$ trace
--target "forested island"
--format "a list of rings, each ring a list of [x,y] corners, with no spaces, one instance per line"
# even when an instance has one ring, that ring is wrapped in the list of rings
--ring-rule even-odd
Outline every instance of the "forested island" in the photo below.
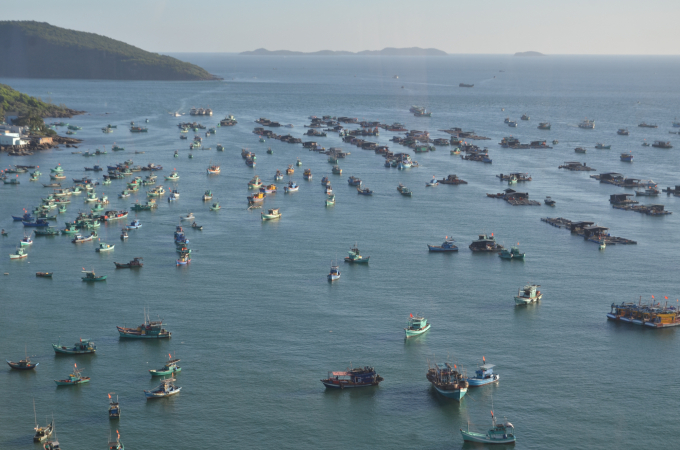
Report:
[[[546,56],[546,55],[536,51],[527,51],[525,52],[517,52],[513,55],[516,56],[525,57],[529,57]]]
[[[25,78],[139,80],[214,80],[219,78],[209,73],[201,67],[167,56],[149,52],[117,40],[92,33],[70,30],[35,21],[0,21],[0,77]]]
[[[366,50],[358,52],[340,51],[324,50],[313,52],[305,52],[285,50],[280,50],[272,51],[262,48],[251,51],[247,51],[240,53],[240,55],[255,56],[345,56],[349,55],[368,56],[447,56],[447,52],[432,48],[423,49],[418,47],[406,48],[393,48],[389,47],[381,50]]]

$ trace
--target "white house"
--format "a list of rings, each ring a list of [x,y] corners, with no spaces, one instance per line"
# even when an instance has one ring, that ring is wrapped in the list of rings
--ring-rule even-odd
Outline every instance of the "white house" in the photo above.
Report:
[[[0,145],[5,146],[14,146],[25,145],[29,142],[21,139],[19,133],[10,133],[6,131],[0,133]]]

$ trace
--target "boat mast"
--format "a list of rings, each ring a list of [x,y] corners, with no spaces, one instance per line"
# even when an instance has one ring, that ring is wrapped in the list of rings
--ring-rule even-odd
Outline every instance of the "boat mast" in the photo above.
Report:
[[[35,428],[36,432],[38,428],[37,420],[37,416],[35,406],[35,401],[33,398],[34,415],[35,424]]]

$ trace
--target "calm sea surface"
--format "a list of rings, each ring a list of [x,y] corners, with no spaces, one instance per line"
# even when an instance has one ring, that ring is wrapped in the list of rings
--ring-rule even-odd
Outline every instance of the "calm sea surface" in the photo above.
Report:
[[[464,447],[458,428],[489,429],[492,401],[496,415],[514,422],[518,448],[615,448],[674,447],[677,442],[680,329],[654,330],[606,321],[611,302],[664,299],[677,304],[680,198],[663,195],[640,202],[662,204],[675,214],[661,218],[612,209],[607,197],[624,189],[598,183],[586,173],[557,170],[564,161],[585,161],[599,172],[617,172],[669,186],[680,184],[680,138],[669,133],[674,116],[680,116],[679,57],[553,57],[529,59],[502,56],[426,58],[302,57],[287,58],[197,54],[180,56],[226,78],[221,82],[134,82],[1,79],[22,92],[88,112],[65,121],[82,127],[80,151],[108,148],[108,155],[86,158],[63,147],[26,157],[0,156],[0,165],[39,164],[45,184],[51,167],[61,163],[69,179],[85,176],[84,167],[133,160],[137,164],[156,163],[181,174],[179,183],[159,182],[180,189],[180,200],[137,215],[144,225],[125,242],[119,241],[121,223],[104,224],[99,231],[101,241],[117,245],[111,254],[95,253],[96,243],[73,245],[67,236],[37,237],[26,260],[9,260],[25,230],[9,216],[34,207],[50,190],[22,175],[20,186],[0,185],[0,226],[10,233],[0,241],[0,340],[4,360],[22,358],[25,346],[40,366],[27,374],[0,368],[0,449],[32,449],[33,399],[40,423],[54,414],[60,443],[65,450],[105,448],[110,431],[118,429],[128,450],[171,445],[175,448],[454,449]],[[343,176],[332,175],[325,156],[274,140],[260,143],[252,131],[259,116],[296,126],[276,131],[302,137],[309,116],[325,114],[403,123],[410,129],[430,130],[432,138],[448,136],[438,130],[456,126],[492,138],[477,144],[488,147],[493,164],[463,161],[446,147],[416,157],[421,167],[405,171],[384,168],[382,157],[343,143],[335,134],[316,141],[352,152],[341,164]],[[501,382],[473,390],[459,403],[438,398],[425,378],[428,362],[450,360],[472,373],[483,357],[495,366]],[[247,181],[257,173],[266,183],[299,157],[303,163],[291,178],[301,185],[299,193],[268,196],[264,208],[281,208],[282,220],[262,223],[259,210],[247,211]],[[210,106],[216,114],[197,120],[210,128],[227,114],[235,114],[239,125],[219,128],[189,160],[188,141],[180,141],[174,112]],[[638,245],[599,247],[538,220],[546,216],[593,221]],[[386,380],[378,388],[328,393],[319,381],[329,371],[351,366],[373,365]],[[494,175],[514,171],[530,172],[534,180],[518,186],[537,201],[551,195],[557,206],[515,207],[485,195],[508,187]],[[142,392],[157,385],[147,370],[161,367],[169,352],[181,358],[180,395],[147,403]],[[164,319],[174,336],[166,341],[119,341],[115,325],[141,325],[145,308]],[[492,233],[507,246],[518,243],[527,256],[523,263],[469,252],[467,246],[479,233]],[[180,216],[192,211],[204,231],[186,229],[194,258],[190,266],[177,268],[173,232]],[[331,285],[325,280],[332,259],[342,259],[355,241],[371,262],[366,268],[341,263],[342,279]],[[91,337],[99,347],[96,356],[56,357],[50,346],[61,338],[63,344]],[[560,140],[552,150],[503,150],[497,142],[509,135],[528,140]],[[540,284],[545,297],[539,305],[516,309],[513,298],[518,288],[529,282]],[[145,201],[144,189],[129,199],[118,199],[124,180],[96,189],[111,198],[111,209],[128,209],[135,200]],[[432,330],[405,343],[403,329],[411,312],[430,318]],[[68,376],[75,362],[92,381],[89,385],[58,389],[52,380]],[[429,254],[425,244],[440,244],[446,235],[454,237],[461,248],[458,254]],[[455,173],[470,184],[425,188],[428,179]],[[108,391],[119,395],[123,417],[114,424],[107,417]],[[58,219],[58,227],[87,209],[81,194]],[[320,179],[330,176],[338,204],[326,209]],[[105,283],[85,284],[80,279],[83,266],[109,276]],[[358,175],[376,194],[360,197],[345,179]],[[142,270],[115,270],[114,264],[139,256],[145,258]],[[210,188],[223,209],[212,213],[200,197]],[[239,154],[244,146],[257,154],[257,168],[247,168]],[[657,139],[670,140],[675,148],[667,151],[640,145]],[[421,104],[434,112],[432,118],[416,118],[407,110]],[[127,124],[148,119],[149,133],[131,134]],[[511,130],[502,121],[526,113],[532,119]],[[396,133],[383,131],[374,141],[405,152],[389,141]],[[395,188],[401,181],[415,192],[412,198],[401,197]],[[594,131],[576,127],[586,117],[597,121]],[[210,162],[222,165],[222,175],[206,176]],[[36,271],[54,271],[54,279],[36,279]],[[119,125],[113,134],[103,134],[99,129],[109,123]],[[620,162],[620,152],[633,152],[634,163]],[[551,121],[551,131],[537,130],[538,121]],[[302,180],[304,167],[313,170],[313,181]],[[636,127],[643,121],[660,125],[656,130]],[[612,150],[594,150],[597,141],[612,145]],[[630,137],[615,135],[621,127],[629,127]],[[589,148],[586,155],[573,153],[577,145]],[[459,82],[475,83],[474,89],[459,89]],[[127,150],[110,152],[114,141]]]

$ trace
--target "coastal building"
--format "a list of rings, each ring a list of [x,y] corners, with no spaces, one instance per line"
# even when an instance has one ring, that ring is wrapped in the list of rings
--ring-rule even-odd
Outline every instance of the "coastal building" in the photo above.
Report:
[[[6,132],[0,132],[0,146],[22,146],[28,144],[28,141],[21,139],[20,133],[11,133],[4,131]]]

